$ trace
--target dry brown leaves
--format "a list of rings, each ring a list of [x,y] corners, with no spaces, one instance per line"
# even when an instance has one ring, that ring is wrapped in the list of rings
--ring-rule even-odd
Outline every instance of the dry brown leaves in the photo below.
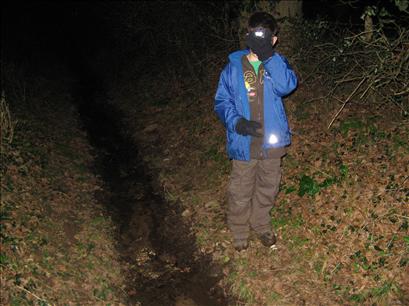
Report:
[[[200,251],[212,254],[215,261],[224,265],[224,278],[221,283],[228,293],[240,298],[244,305],[334,305],[367,304],[403,305],[408,302],[408,260],[409,256],[408,235],[409,202],[408,197],[409,183],[408,129],[399,118],[384,117],[385,111],[368,110],[368,106],[347,108],[331,131],[325,130],[334,108],[327,101],[302,104],[314,94],[314,89],[301,88],[286,103],[294,135],[289,153],[283,162],[284,177],[281,190],[272,213],[273,225],[279,236],[278,251],[265,250],[255,239],[251,241],[249,250],[242,254],[235,253],[231,246],[231,240],[224,221],[225,207],[225,193],[230,167],[224,148],[224,129],[213,114],[213,93],[200,97],[179,92],[173,94],[167,103],[155,105],[162,97],[147,89],[143,111],[134,112],[133,96],[125,93],[115,99],[118,106],[128,115],[125,121],[141,147],[141,154],[168,200],[182,202],[186,210],[185,217],[190,222]],[[338,180],[321,188],[314,196],[297,195],[302,175],[308,175],[319,184],[332,177]]]
[[[14,142],[4,156],[4,170],[1,183],[2,196],[1,209],[2,222],[1,257],[1,305],[32,304],[94,304],[112,302],[119,304],[125,300],[121,291],[124,281],[113,236],[115,229],[110,219],[105,215],[102,206],[94,199],[94,192],[101,188],[101,183],[91,171],[90,164],[93,159],[85,133],[80,130],[75,111],[67,112],[64,105],[68,101],[61,101],[60,93],[53,93],[51,97],[55,102],[53,107],[45,109],[40,114],[16,114],[22,118],[16,132]]]

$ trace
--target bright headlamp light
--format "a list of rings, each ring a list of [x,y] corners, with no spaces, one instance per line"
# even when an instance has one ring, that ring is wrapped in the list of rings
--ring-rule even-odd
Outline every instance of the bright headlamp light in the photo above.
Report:
[[[272,36],[270,35],[272,34],[270,30],[262,27],[257,27],[249,32],[248,34],[252,36],[257,39],[263,39],[268,36]]]
[[[265,34],[264,36],[265,33],[262,31],[255,31],[254,34],[255,36],[260,38],[264,38]]]

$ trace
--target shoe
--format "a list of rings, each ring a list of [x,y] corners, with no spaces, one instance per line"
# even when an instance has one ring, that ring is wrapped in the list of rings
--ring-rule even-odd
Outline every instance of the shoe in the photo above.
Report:
[[[259,233],[258,238],[262,244],[266,247],[271,247],[275,245],[277,241],[275,234],[271,232],[265,232],[267,233],[260,234]]]
[[[240,251],[239,252],[248,248],[248,241],[246,240],[234,240],[233,245],[236,251]]]

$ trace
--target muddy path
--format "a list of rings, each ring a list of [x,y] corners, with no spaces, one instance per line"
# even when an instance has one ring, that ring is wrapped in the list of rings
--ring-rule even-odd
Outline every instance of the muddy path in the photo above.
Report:
[[[111,106],[104,101],[105,97],[101,96],[96,89],[87,85],[80,88],[78,95],[80,100],[79,109],[83,124],[89,135],[89,139],[95,150],[96,155],[95,172],[102,177],[106,188],[97,194],[99,200],[105,203],[118,229],[118,248],[122,258],[127,280],[126,290],[131,305],[227,305],[227,301],[221,297],[221,289],[216,285],[221,274],[221,269],[210,264],[211,259],[197,254],[194,235],[191,234],[189,226],[183,219],[180,208],[176,205],[167,203],[153,187],[152,180],[138,157],[136,145],[121,131],[120,114]]]

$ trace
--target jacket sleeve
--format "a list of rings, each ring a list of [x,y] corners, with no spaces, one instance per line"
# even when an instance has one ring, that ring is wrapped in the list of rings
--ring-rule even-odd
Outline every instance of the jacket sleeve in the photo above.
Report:
[[[297,86],[297,79],[296,75],[290,66],[286,58],[275,52],[274,55],[265,61],[263,63],[265,69],[271,78],[275,94],[281,97],[290,94]]]
[[[221,74],[216,93],[215,98],[215,102],[214,109],[218,117],[227,129],[232,132],[235,132],[235,126],[239,118],[241,118],[236,109],[233,90],[231,86],[231,82],[230,78],[231,76],[230,67],[230,63],[224,69]]]

